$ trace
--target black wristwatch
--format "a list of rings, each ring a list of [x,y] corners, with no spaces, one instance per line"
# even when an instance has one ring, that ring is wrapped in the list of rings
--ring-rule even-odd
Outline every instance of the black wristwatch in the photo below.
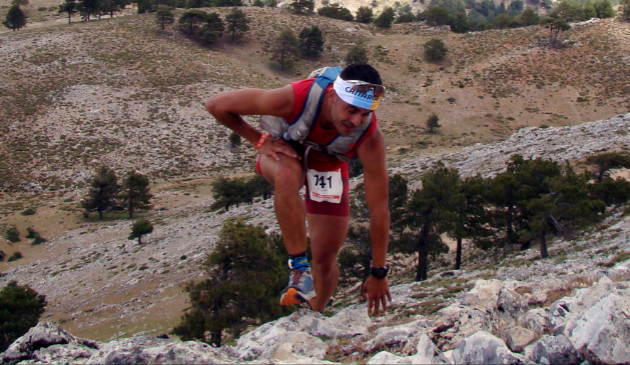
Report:
[[[383,279],[387,276],[389,271],[389,267],[385,266],[386,267],[376,267],[371,269],[371,275],[378,279]]]

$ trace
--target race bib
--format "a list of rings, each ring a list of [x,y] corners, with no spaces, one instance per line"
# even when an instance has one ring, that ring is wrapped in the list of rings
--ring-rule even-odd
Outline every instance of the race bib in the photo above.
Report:
[[[312,201],[321,202],[340,203],[343,192],[343,183],[341,175],[341,170],[333,171],[324,171],[324,172],[308,169],[307,172],[307,179],[310,198]]]

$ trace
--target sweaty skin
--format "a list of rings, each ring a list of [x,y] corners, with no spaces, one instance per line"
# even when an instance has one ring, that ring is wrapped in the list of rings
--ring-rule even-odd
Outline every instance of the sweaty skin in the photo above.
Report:
[[[263,175],[274,187],[274,207],[287,251],[291,255],[302,253],[307,250],[307,220],[311,242],[313,278],[317,296],[309,302],[315,311],[323,311],[337,287],[339,276],[337,255],[347,234],[349,217],[307,214],[304,202],[299,192],[305,182],[305,176],[300,157],[285,140],[268,138],[261,147],[260,169]],[[242,89],[212,96],[205,104],[206,109],[221,123],[255,145],[262,134],[243,120],[242,115],[269,115],[288,118],[294,108],[294,94],[291,84],[281,88],[272,90],[252,89]],[[366,198],[370,214],[370,225],[373,268],[385,266],[388,243],[390,220],[388,204],[388,173],[385,161],[385,145],[382,132],[378,128],[364,140],[357,151],[364,165],[364,181]],[[326,129],[336,128],[341,135],[350,135],[357,126],[367,122],[370,111],[350,105],[339,98],[333,90],[328,90],[324,98],[317,121]],[[387,309],[387,302],[391,300],[387,278],[381,280],[370,275],[362,287],[361,300],[368,300],[368,313],[376,315]]]

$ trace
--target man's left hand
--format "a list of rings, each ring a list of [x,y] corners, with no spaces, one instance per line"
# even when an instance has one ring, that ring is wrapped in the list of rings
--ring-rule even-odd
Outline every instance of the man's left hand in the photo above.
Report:
[[[370,275],[363,285],[361,295],[361,301],[368,300],[368,315],[374,314],[376,316],[380,316],[380,308],[382,308],[383,314],[387,309],[387,301],[391,302],[392,301],[387,278],[378,279],[371,275]]]

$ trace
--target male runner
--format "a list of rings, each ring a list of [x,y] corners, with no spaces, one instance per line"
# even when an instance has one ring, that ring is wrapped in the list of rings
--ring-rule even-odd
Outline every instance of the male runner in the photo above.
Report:
[[[295,141],[273,138],[267,133],[261,133],[246,122],[240,115],[269,115],[283,118],[290,123],[296,120],[304,105],[314,79],[306,79],[273,90],[241,89],[212,96],[205,104],[206,108],[217,120],[256,146],[261,151],[256,168],[274,187],[274,207],[286,248],[290,256],[289,266],[292,270],[288,286],[281,299],[282,306],[308,301],[312,310],[323,311],[337,287],[339,276],[337,256],[347,234],[349,218],[348,164],[334,156],[315,150],[309,150]],[[388,204],[388,172],[386,167],[384,138],[372,115],[384,90],[379,74],[372,66],[365,64],[353,64],[346,67],[335,81],[326,89],[313,125],[306,140],[325,146],[338,137],[351,135],[355,130],[364,129],[356,143],[352,144],[347,155],[359,154],[364,166],[364,181],[366,198],[369,210],[372,253],[372,272],[363,285],[361,299],[368,300],[368,312],[376,315],[387,309],[387,300],[391,301],[387,276],[386,258],[390,223]],[[312,276],[307,256],[307,234],[306,221],[311,242],[312,262]],[[328,190],[318,190],[328,183],[340,194],[330,195]],[[307,192],[304,201],[298,192],[308,181]]]

